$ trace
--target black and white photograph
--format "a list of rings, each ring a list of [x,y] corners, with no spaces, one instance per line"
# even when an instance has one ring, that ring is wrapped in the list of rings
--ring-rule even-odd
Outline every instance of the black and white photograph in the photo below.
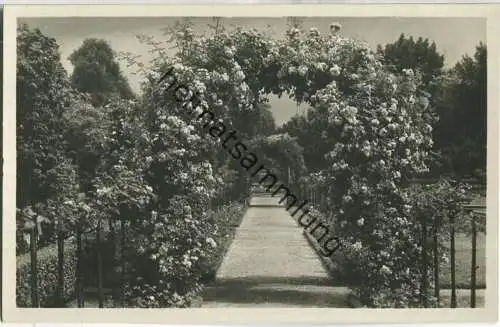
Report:
[[[11,216],[4,215],[4,234],[12,232],[3,245],[4,268],[9,270],[12,292],[16,292],[14,309],[61,310],[93,309],[79,317],[84,320],[103,309],[225,309],[247,309],[250,317],[254,309],[288,309],[299,315],[303,309],[340,309],[354,321],[374,309],[445,309],[447,315],[496,313],[497,207],[496,180],[491,184],[489,168],[498,169],[497,149],[491,149],[492,113],[488,82],[498,83],[498,72],[490,76],[491,60],[487,14],[479,15],[433,16],[430,5],[427,16],[398,16],[378,10],[371,16],[352,16],[339,10],[315,11],[315,15],[268,14],[245,16],[242,8],[234,17],[226,10],[169,15],[169,9],[141,16],[129,5],[129,14],[105,16],[95,4],[93,16],[83,16],[75,12],[24,16],[18,8],[15,19],[15,74],[4,80],[16,94],[3,109],[15,118],[12,145],[15,170],[3,176],[13,180]],[[317,311],[335,321],[336,311]]]

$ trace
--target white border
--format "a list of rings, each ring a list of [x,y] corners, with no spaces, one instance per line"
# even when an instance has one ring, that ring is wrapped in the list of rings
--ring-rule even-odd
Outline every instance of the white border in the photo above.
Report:
[[[500,0],[457,0],[453,1],[445,0],[423,0],[419,1],[405,0],[380,0],[376,1],[364,0],[186,0],[182,1],[176,0],[72,0],[74,1],[66,0],[7,0],[3,2],[7,5],[21,5],[25,4],[36,5],[65,4],[79,5],[84,4],[143,4],[172,5],[196,4],[198,5],[211,4],[209,5],[220,4],[248,5],[251,4],[283,4],[287,5],[294,4],[294,5],[301,4],[451,4],[491,4],[500,3]]]

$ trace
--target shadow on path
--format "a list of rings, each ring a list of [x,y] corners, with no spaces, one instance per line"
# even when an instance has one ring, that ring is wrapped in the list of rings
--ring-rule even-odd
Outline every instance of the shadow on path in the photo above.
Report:
[[[348,291],[347,287],[340,287],[330,286],[331,282],[330,278],[313,278],[305,276],[301,277],[246,277],[222,280],[218,281],[212,285],[206,287],[203,297],[204,301],[203,307],[258,306],[281,307],[279,306],[298,307],[335,307],[337,308],[348,307],[346,302]]]

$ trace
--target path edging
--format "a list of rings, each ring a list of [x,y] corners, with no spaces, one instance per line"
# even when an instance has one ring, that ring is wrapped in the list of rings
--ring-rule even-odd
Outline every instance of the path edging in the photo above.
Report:
[[[320,260],[329,274],[329,275],[333,277],[332,274],[337,271],[338,271],[338,267],[331,258],[325,256],[320,253],[320,246],[316,239],[309,233],[305,230],[304,229],[303,234],[308,242],[320,259]]]
[[[216,281],[216,275],[229,251],[230,248],[234,240],[237,230],[241,224],[243,218],[250,207],[249,202],[245,200],[240,203],[242,205],[242,209],[239,214],[240,216],[239,220],[237,224],[231,224],[233,234],[231,235],[231,239],[218,258],[216,265],[214,269],[206,272],[202,275],[202,279],[205,285],[212,283]],[[239,203],[236,200],[235,203]]]

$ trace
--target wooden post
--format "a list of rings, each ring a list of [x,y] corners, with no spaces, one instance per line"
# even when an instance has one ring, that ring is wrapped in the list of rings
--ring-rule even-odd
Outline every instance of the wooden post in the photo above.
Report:
[[[422,250],[423,248],[422,256],[422,272],[421,289],[420,291],[424,308],[428,308],[428,297],[427,299],[428,293],[429,284],[428,277],[428,262],[427,253],[428,249],[427,234],[427,226],[425,218],[421,223],[422,229]]]
[[[434,291],[438,306],[439,306],[440,300],[440,294],[439,273],[439,246],[438,231],[439,233],[438,226],[438,222],[436,219],[434,222],[433,239],[434,253],[434,263],[433,261],[434,269]]]
[[[37,267],[37,238],[38,234],[37,227],[37,217],[35,214],[33,221],[34,222],[33,227],[31,230],[30,239],[30,248],[31,270],[31,307],[35,308],[39,308],[38,284]]]
[[[117,241],[118,241],[117,237],[117,233],[115,229],[115,224],[116,219],[109,217],[108,222],[109,229],[108,238],[109,241],[107,246],[110,246],[111,254],[112,252],[111,258],[108,258],[109,262],[109,266],[113,268],[114,275],[111,279],[111,288],[115,288],[115,284],[119,281],[117,277],[118,277],[117,271],[116,271],[119,264],[118,251]],[[105,282],[103,277],[103,284],[109,287],[106,282],[110,283],[108,278]]]
[[[57,294],[57,302],[59,307],[64,307],[64,237],[62,223],[60,219],[58,219],[57,224],[57,241],[58,263],[58,271]]]
[[[121,306],[125,308],[125,291],[126,271],[125,244],[126,244],[125,240],[126,234],[126,225],[124,222],[123,217],[121,220],[121,233],[120,238],[121,260],[121,284],[120,282],[121,290]]]
[[[84,308],[83,285],[83,271],[82,273],[83,266],[82,262],[83,258],[82,243],[82,234],[81,227],[80,223],[77,223],[76,230],[76,253],[77,259],[76,282],[76,292],[77,302],[78,308]]]
[[[470,304],[471,308],[475,308],[476,306],[476,256],[477,238],[476,219],[476,215],[472,212],[471,211],[472,229],[472,252],[471,275],[471,283],[470,287],[471,289],[470,300]]]
[[[451,226],[449,227],[451,228],[450,233],[450,254],[451,276],[451,308],[456,308],[457,306],[456,291],[456,274],[455,263],[456,265],[455,258],[455,224],[454,226],[455,221],[454,212],[450,217]]]
[[[102,256],[101,249],[102,245],[101,236],[101,227],[102,229],[101,219],[99,219],[97,229],[96,241],[97,251],[97,272],[98,292],[99,308],[103,308],[104,306],[103,282],[103,277]]]

